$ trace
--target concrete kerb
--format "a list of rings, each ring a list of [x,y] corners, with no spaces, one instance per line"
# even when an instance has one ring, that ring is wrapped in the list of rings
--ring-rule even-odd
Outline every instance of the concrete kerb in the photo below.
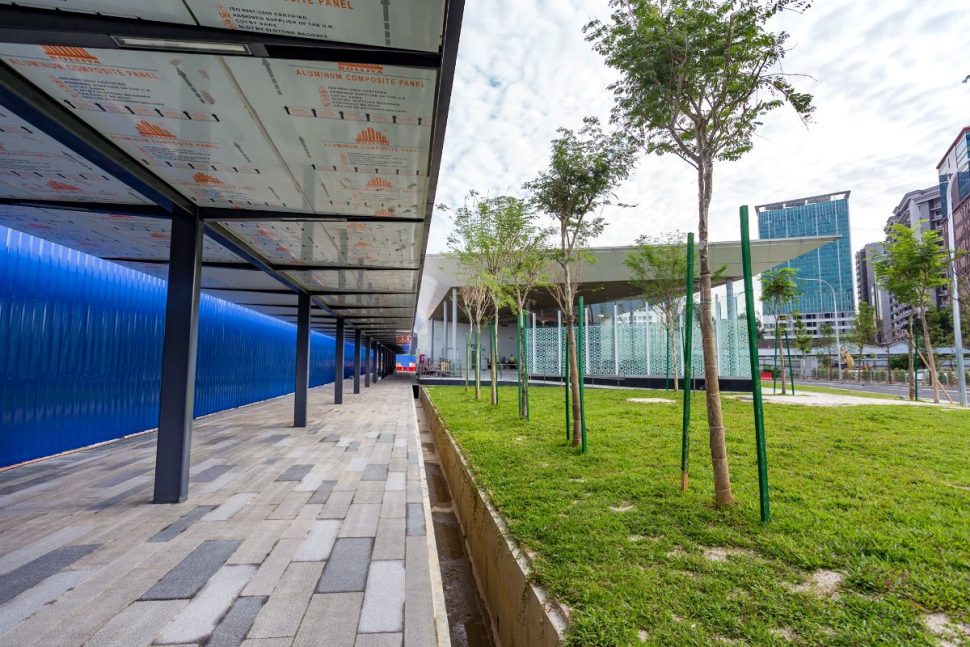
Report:
[[[510,536],[505,522],[476,482],[465,457],[441,419],[440,415],[422,387],[420,395],[427,412],[442,471],[451,492],[454,509],[462,530],[468,554],[494,633],[503,647],[528,646],[555,646],[563,643],[568,621],[563,608],[544,590],[533,582],[531,561]]]

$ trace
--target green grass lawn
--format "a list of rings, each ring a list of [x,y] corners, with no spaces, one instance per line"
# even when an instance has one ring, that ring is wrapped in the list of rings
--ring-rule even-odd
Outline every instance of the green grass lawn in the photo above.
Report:
[[[810,382],[800,382],[796,379],[795,385],[796,389],[796,394],[803,391],[808,392],[823,393],[841,395],[847,395],[877,399],[900,400],[899,396],[890,394],[871,391],[866,391],[833,387],[819,386],[814,385]],[[774,394],[772,390],[772,382],[769,380],[762,380],[763,395],[781,395],[781,385],[779,381],[776,385]],[[922,401],[931,401],[931,396],[928,398],[924,392],[921,396]],[[790,384],[786,381],[786,389],[790,395]]]
[[[829,408],[765,405],[773,521],[760,523],[751,403],[724,398],[730,466],[738,505],[730,510],[714,507],[703,393],[694,395],[689,492],[679,492],[681,404],[637,404],[624,401],[631,397],[677,397],[673,392],[587,389],[588,453],[582,456],[566,445],[561,388],[532,388],[532,422],[515,419],[515,387],[501,389],[501,406],[475,401],[459,387],[429,387],[431,398],[469,459],[478,480],[507,521],[514,538],[534,554],[537,580],[571,610],[570,645],[708,645],[713,644],[936,645],[922,618],[929,613],[946,613],[951,620],[970,624],[970,413],[949,409],[879,406]],[[820,568],[839,572],[844,578],[835,596],[800,590]],[[725,559],[710,559],[713,548],[729,548]]]

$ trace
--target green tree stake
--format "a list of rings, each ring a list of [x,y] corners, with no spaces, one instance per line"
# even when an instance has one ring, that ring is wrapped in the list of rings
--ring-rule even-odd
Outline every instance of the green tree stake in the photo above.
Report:
[[[585,395],[584,391],[585,375],[585,355],[586,345],[584,333],[585,329],[585,313],[584,298],[581,294],[578,299],[579,320],[578,331],[578,357],[577,361],[578,365],[579,381],[580,409],[581,447],[581,452],[585,453],[587,449],[587,431],[585,413]]]
[[[681,490],[686,492],[688,485],[689,429],[690,421],[691,399],[693,315],[694,251],[694,233],[688,233],[686,253],[687,257],[685,291],[686,295],[685,308],[685,324],[683,361],[684,371],[683,396],[682,440],[681,465]]]
[[[665,391],[669,389],[671,366],[670,367],[671,347],[672,342],[670,334],[666,335],[667,340],[666,349],[666,360],[665,383]]]
[[[565,435],[567,442],[571,440],[571,419],[570,396],[570,356],[567,342],[565,344],[566,331],[563,329],[563,350],[564,358],[563,365],[564,369],[565,403]]]
[[[467,332],[465,335],[465,349],[466,351],[465,356],[464,379],[464,388],[466,394],[468,392],[469,384],[470,355],[469,340],[469,336]]]
[[[784,330],[785,345],[787,353],[788,361],[789,377],[792,395],[795,395],[795,389],[791,356],[790,341],[787,332],[787,326]]]
[[[523,359],[522,365],[523,369],[524,399],[525,417],[527,421],[530,420],[529,383],[529,365],[528,356],[529,358],[527,339],[525,330],[527,318],[524,313],[522,325],[523,333],[523,349],[522,353]],[[533,344],[536,342],[533,338]]]
[[[518,414],[520,418],[524,417],[522,381],[522,361],[521,324],[522,314],[521,310],[517,312],[516,325],[516,362],[517,402]]]
[[[770,509],[767,458],[761,384],[759,375],[757,334],[756,321],[754,315],[754,297],[748,214],[748,206],[741,206],[740,213],[742,248],[742,260],[745,290],[746,319],[749,347],[749,353],[752,381],[752,398],[753,402],[759,487],[760,515],[762,522],[768,522],[770,518]]]
[[[779,344],[779,328],[777,315],[776,314],[775,323],[775,330],[774,334],[775,340],[772,369],[773,387],[773,394],[777,394],[777,383]]]

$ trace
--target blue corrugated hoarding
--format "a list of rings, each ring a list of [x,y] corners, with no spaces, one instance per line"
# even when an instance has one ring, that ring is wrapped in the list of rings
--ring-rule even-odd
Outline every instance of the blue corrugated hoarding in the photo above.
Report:
[[[166,281],[0,226],[0,467],[124,436],[157,426],[166,287]],[[196,417],[292,392],[294,387],[296,326],[203,294],[200,307],[195,413]],[[335,339],[314,332],[311,341],[311,387],[328,383],[334,380]],[[346,345],[344,377],[352,374],[353,343]]]

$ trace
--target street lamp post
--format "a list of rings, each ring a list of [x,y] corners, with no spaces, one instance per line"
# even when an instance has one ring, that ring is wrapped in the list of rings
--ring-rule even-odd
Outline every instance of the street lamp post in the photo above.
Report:
[[[837,352],[837,360],[838,378],[841,382],[843,378],[841,355],[841,346],[839,330],[838,311],[836,293],[832,285],[828,282],[822,279],[795,276],[794,279],[801,281],[812,281],[821,283],[828,287],[832,294],[833,302],[834,328],[836,340]]]
[[[954,345],[959,391],[959,399],[961,406],[967,407],[967,391],[964,367],[963,348],[957,275],[956,270],[956,246],[953,222],[953,203],[951,185],[956,177],[955,173],[950,176],[947,185],[946,194],[948,206],[947,230],[949,241],[948,251],[950,259],[951,284],[950,299],[952,306],[954,334]]]

